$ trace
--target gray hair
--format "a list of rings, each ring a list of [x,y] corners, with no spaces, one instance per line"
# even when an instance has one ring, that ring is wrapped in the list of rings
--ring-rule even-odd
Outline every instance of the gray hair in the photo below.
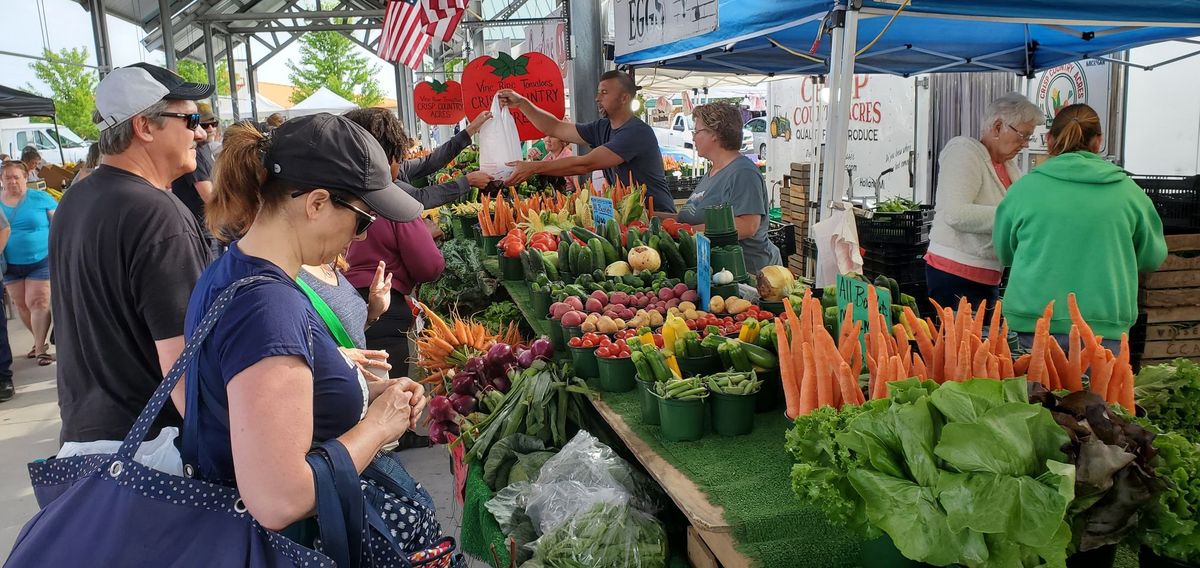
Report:
[[[116,155],[125,152],[131,145],[133,138],[133,116],[131,118],[117,125],[101,131],[97,144],[102,155]],[[165,123],[164,117],[159,116],[160,113],[168,111],[170,101],[163,99],[136,115],[144,117],[160,127]],[[93,122],[97,124],[101,123],[102,119],[98,111],[93,111]]]
[[[1042,110],[1019,93],[1011,92],[992,101],[986,108],[984,118],[981,124],[981,132],[987,132],[997,120],[1007,125],[1016,126],[1027,123],[1041,124],[1045,119]]]

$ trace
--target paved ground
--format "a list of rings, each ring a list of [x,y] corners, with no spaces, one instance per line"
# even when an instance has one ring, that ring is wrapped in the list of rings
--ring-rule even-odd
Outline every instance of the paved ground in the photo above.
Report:
[[[0,404],[0,565],[5,561],[21,528],[37,510],[25,464],[36,458],[56,454],[59,423],[55,379],[55,366],[40,367],[32,360],[23,357],[33,343],[31,335],[17,319],[7,321],[12,346],[17,355],[13,368],[17,390],[16,398]],[[452,480],[444,447],[410,449],[402,453],[405,463],[413,477],[425,485],[435,499],[444,531],[457,537],[461,526],[461,506],[454,502],[451,490]],[[472,562],[471,567],[483,567],[482,563]]]

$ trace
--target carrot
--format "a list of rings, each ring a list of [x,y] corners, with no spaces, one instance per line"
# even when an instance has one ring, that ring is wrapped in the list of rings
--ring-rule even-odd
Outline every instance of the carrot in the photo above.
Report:
[[[911,359],[911,347],[908,341],[908,333],[905,327],[901,324],[897,323],[892,328],[892,333],[897,346],[897,354],[901,357],[906,373],[909,372],[908,363]]]
[[[1031,360],[1029,364],[1028,375],[1030,380],[1046,384],[1046,360],[1047,340],[1049,340],[1048,331],[1049,322],[1044,319],[1039,319],[1035,326],[1035,332],[1031,354]]]
[[[917,353],[913,353],[912,356],[911,368],[912,375],[918,377],[922,380],[926,380],[930,378],[928,375],[928,371],[922,357]]]
[[[838,348],[839,353],[842,358],[848,362],[852,360],[854,351],[858,345],[858,332],[861,328],[861,322],[854,322],[850,330],[846,339]]]
[[[793,371],[795,378],[795,383],[802,392],[809,369],[803,356],[804,348],[801,319],[794,311],[790,302],[784,301],[787,318],[787,322],[791,330],[790,352],[781,352],[781,355],[789,353],[795,367]],[[801,397],[800,414],[806,414],[812,409],[805,406]],[[802,304],[801,314],[806,314]]]
[[[990,354],[990,339],[982,342],[973,354],[972,367],[972,376],[980,378],[985,377],[996,378],[989,375],[987,365],[988,361],[986,355]]]
[[[1096,343],[1094,333],[1083,317],[1079,309],[1077,302],[1076,296],[1073,292],[1068,294],[1067,298],[1070,317],[1074,325],[1079,326],[1080,336],[1083,341],[1084,349],[1089,348]]]
[[[842,397],[846,404],[853,404],[857,405],[861,404],[865,401],[862,393],[858,386],[856,378],[852,375],[852,371],[850,367],[847,363],[843,362],[839,366],[837,372],[839,380],[839,385]]]
[[[972,307],[966,297],[960,297],[958,308],[954,319],[956,335],[960,338],[964,337],[965,333],[969,330],[967,323],[972,320]]]
[[[823,345],[818,345],[814,343],[814,362],[817,366],[815,379],[817,379],[816,387],[817,393],[817,408],[828,405],[835,408],[833,397],[833,385],[829,378],[830,374],[836,371],[836,363]]]
[[[848,308],[845,313],[838,330],[839,336],[839,345],[844,344],[850,334],[850,332],[853,322],[853,310]]]
[[[801,386],[800,411],[802,415],[810,413],[818,408],[817,400],[818,396],[816,381],[815,363],[813,359],[813,351],[806,348],[803,352],[804,374],[804,381]]]
[[[1000,372],[1000,378],[1012,378],[1018,376],[1014,368],[1014,364],[1007,340],[1008,334],[1007,322],[1002,322],[1001,340],[1000,353],[998,353]]]
[[[962,381],[970,378],[971,370],[971,357],[972,353],[970,347],[970,342],[964,341],[959,344],[957,367],[955,373],[954,381]]]
[[[944,380],[945,372],[944,362],[945,344],[944,338],[938,335],[935,343],[934,343],[932,356],[929,361],[928,373],[930,378],[940,383]]]
[[[982,337],[985,320],[987,316],[986,308],[987,304],[987,300],[982,300],[977,312],[976,313],[973,322],[973,332],[976,337]]]
[[[987,363],[987,377],[992,378],[999,379],[1001,371],[1000,358],[993,353],[986,353]]]
[[[1030,354],[1025,354],[1016,359],[1013,365],[1014,376],[1028,376],[1028,369],[1031,363],[1032,357]]]
[[[1136,409],[1136,405],[1134,385],[1134,376],[1128,362],[1128,353],[1129,347],[1127,334],[1122,334],[1121,353],[1125,358],[1124,376],[1123,387],[1119,394],[1119,401],[1128,413],[1134,413]]]
[[[1116,358],[1117,362],[1114,372],[1114,377],[1130,368],[1130,356],[1128,348],[1128,335],[1123,332],[1121,342],[1121,349]],[[1110,382],[1107,399],[1116,402],[1120,402],[1123,386],[1122,384],[1112,384]]]
[[[861,344],[856,341],[851,344],[853,348],[852,355],[848,361],[850,363],[853,374],[856,381],[861,372],[863,364],[863,360]]]
[[[1061,389],[1061,380],[1057,369],[1052,359],[1052,349],[1047,352],[1045,369],[1047,375],[1046,386],[1051,390],[1057,390]],[[1051,345],[1058,343],[1052,338],[1048,341]]]
[[[933,345],[932,340],[925,328],[919,322],[919,320],[910,307],[904,305],[903,310],[903,317],[913,331],[913,335],[917,343],[920,352],[923,358],[928,359],[932,359]]]
[[[908,378],[907,374],[904,370],[904,364],[898,355],[893,355],[891,359],[892,373],[892,381],[896,381],[903,380]]]
[[[1107,364],[1107,358],[1111,356],[1111,352],[1104,348],[1101,343],[1099,337],[1094,336],[1094,341],[1089,350],[1090,358],[1090,377],[1089,390],[1105,398],[1107,391],[1107,382],[1098,385],[1098,377],[1101,373],[1102,368]]]
[[[943,327],[946,329],[943,380],[956,380],[958,368],[958,349],[960,341],[958,332],[954,323],[953,312],[947,308],[944,313],[945,314]]]
[[[875,398],[876,386],[879,380],[879,377],[882,372],[880,365],[868,351],[868,353],[865,358],[869,369],[868,394],[873,398]]]
[[[793,420],[800,415],[800,389],[796,373],[794,361],[791,356],[791,347],[788,342],[787,334],[781,319],[776,317],[773,324],[775,328],[777,343],[777,352],[782,355],[779,357],[780,373],[784,392],[787,416]]]
[[[1001,330],[1001,317],[1002,301],[998,300],[993,308],[988,331],[988,338],[996,338]],[[992,345],[993,351],[991,352],[998,354],[999,342],[1006,340],[1006,338],[993,341]]]
[[[1057,386],[1059,388],[1067,388],[1066,383],[1071,372],[1069,361],[1066,354],[1056,338],[1051,336],[1048,343],[1050,348],[1049,352],[1050,360],[1055,371],[1054,375],[1060,381]]]
[[[1073,392],[1082,390],[1082,352],[1080,342],[1080,333],[1077,325],[1072,324],[1068,338],[1068,347],[1069,353],[1067,359],[1067,373],[1061,377],[1063,380],[1063,387]]]
[[[1093,392],[1101,396],[1108,402],[1115,402],[1108,398],[1108,388],[1116,363],[1116,358],[1104,362],[1098,371],[1094,373],[1092,384],[1092,388]]]

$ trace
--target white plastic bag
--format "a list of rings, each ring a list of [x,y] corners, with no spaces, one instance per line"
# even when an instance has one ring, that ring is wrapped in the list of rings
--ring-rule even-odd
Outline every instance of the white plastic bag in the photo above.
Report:
[[[182,477],[184,473],[180,454],[173,441],[180,435],[177,427],[164,427],[156,438],[142,443],[135,453],[134,460],[153,469],[169,474]],[[122,441],[104,440],[89,442],[65,442],[55,458],[64,458],[83,455],[102,454],[115,454],[121,445]]]
[[[499,98],[494,96],[491,105],[492,119],[483,124],[479,133],[479,146],[480,170],[496,179],[505,180],[511,175],[513,168],[508,163],[522,160],[520,140],[515,122],[507,106],[500,105]]]

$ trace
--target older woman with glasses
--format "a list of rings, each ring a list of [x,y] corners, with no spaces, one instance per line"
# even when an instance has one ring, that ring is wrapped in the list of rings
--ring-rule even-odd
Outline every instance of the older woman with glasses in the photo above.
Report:
[[[1003,267],[993,248],[993,229],[997,208],[1009,188],[1021,175],[1013,159],[1028,145],[1036,126],[1044,117],[1040,109],[1019,93],[1010,93],[995,100],[987,108],[978,138],[959,136],[950,140],[940,154],[935,214],[926,256],[926,279],[929,297],[943,306],[955,307],[963,297],[976,307],[986,300],[989,309],[997,302]]]

